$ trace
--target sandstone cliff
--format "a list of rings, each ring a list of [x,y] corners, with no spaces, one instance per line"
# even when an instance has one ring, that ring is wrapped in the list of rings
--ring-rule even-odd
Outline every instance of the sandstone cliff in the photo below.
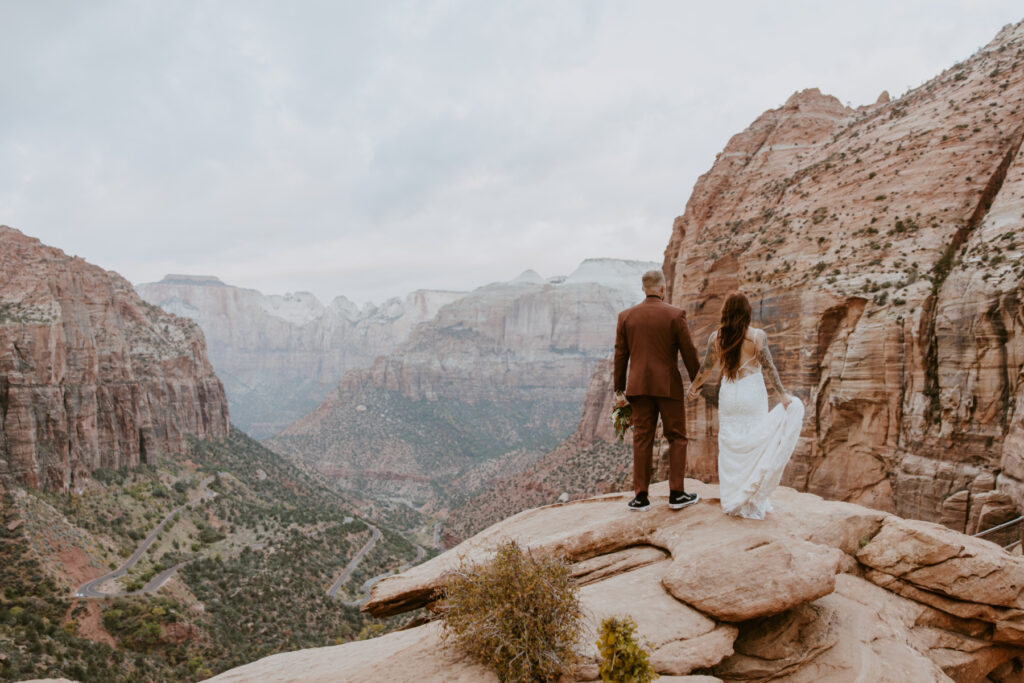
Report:
[[[484,286],[439,310],[433,319],[414,328],[408,340],[391,354],[379,357],[369,369],[351,371],[318,409],[269,441],[276,450],[302,458],[345,481],[350,486],[429,497],[471,467],[514,450],[527,451],[533,458],[547,451],[572,431],[595,364],[612,350],[615,314],[640,299],[640,275],[654,264],[601,259],[589,261],[568,277],[550,283],[535,276]],[[444,494],[466,495],[465,489]]]
[[[208,361],[202,333],[194,323],[166,313],[142,301],[125,279],[50,247],[11,228],[0,225],[0,477],[26,486],[63,490],[73,488],[98,467],[118,468],[146,462],[160,454],[183,453],[187,437],[222,437],[228,433],[229,417],[223,389]]]
[[[174,314],[194,319],[204,331],[212,364],[224,382],[235,425],[257,438],[269,437],[316,408],[348,370],[369,366],[377,355],[389,353],[406,338],[413,326],[434,316],[440,307],[461,297],[463,293],[419,290],[402,299],[391,299],[379,306],[368,304],[361,308],[344,297],[338,297],[325,307],[310,292],[267,296],[255,290],[228,286],[215,277],[169,275],[159,282],[136,285],[136,289],[144,299]]]
[[[738,288],[750,297],[756,324],[765,327],[785,385],[809,405],[803,438],[785,479],[791,485],[832,498],[854,501],[970,531],[1014,515],[1024,499],[1024,323],[1024,155],[1019,154],[1024,128],[1024,25],[1007,26],[980,52],[899,98],[852,110],[813,89],[798,93],[731,139],[708,173],[699,179],[681,217],[676,219],[664,261],[673,303],[686,308],[699,339],[714,328],[723,296]],[[698,477],[715,476],[714,387],[698,405],[690,405],[691,471]]]
[[[364,610],[375,615],[395,614],[424,606],[433,609],[450,571],[464,558],[474,562],[488,557],[498,543],[510,538],[534,550],[547,550],[567,557],[580,587],[587,620],[580,648],[584,661],[573,680],[597,680],[596,626],[607,616],[632,615],[650,653],[650,662],[666,680],[716,681],[945,682],[1019,681],[1024,648],[1024,559],[1007,554],[996,545],[935,525],[783,488],[774,495],[775,510],[762,522],[729,517],[720,512],[717,487],[690,480],[687,489],[701,493],[703,502],[680,513],[667,509],[667,485],[652,487],[653,510],[639,515],[625,509],[630,494],[615,494],[527,511],[488,529],[454,549],[375,586]],[[278,654],[218,675],[213,681],[275,680],[286,681],[498,681],[493,673],[441,647],[438,621],[373,639],[334,647]]]
[[[1024,503],[1024,337],[1024,159],[1019,152],[1024,129],[1024,24],[1008,27],[976,55],[895,101],[883,96],[873,106],[851,109],[814,89],[795,94],[781,108],[769,111],[729,142],[710,171],[698,180],[683,216],[676,219],[664,262],[672,303],[686,308],[695,338],[702,341],[716,325],[723,296],[738,288],[751,298],[755,323],[766,329],[786,387],[809,405],[803,436],[785,482],[827,497],[855,501],[972,533],[1017,516]],[[576,434],[537,462],[452,512],[450,535],[456,541],[514,512],[556,500],[563,492],[575,497],[602,490],[632,464],[611,433],[611,365],[596,367]],[[704,400],[688,402],[689,472],[708,481],[716,479],[716,386],[708,386]]]

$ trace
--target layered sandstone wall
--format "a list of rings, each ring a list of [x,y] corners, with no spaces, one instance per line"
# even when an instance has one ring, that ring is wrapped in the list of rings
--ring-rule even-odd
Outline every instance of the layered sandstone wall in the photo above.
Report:
[[[352,485],[439,499],[468,492],[439,490],[474,466],[514,450],[546,452],[574,428],[595,365],[610,352],[614,342],[614,320],[618,312],[641,299],[640,275],[656,264],[594,258],[567,277],[550,282],[528,273],[510,282],[489,284],[441,308],[433,319],[414,328],[407,341],[390,354],[378,357],[370,368],[350,371],[320,407],[267,442],[277,450],[306,460]]]
[[[854,501],[973,533],[1018,516],[1024,502],[1024,307],[1024,263],[1024,158],[1019,153],[1024,124],[1024,25],[1008,26],[978,54],[896,101],[883,94],[874,105],[852,109],[813,89],[795,94],[781,108],[769,111],[731,140],[710,171],[699,179],[683,216],[676,219],[663,267],[670,280],[670,301],[687,309],[698,346],[717,325],[720,306],[728,292],[740,289],[752,299],[755,323],[766,329],[786,387],[809,405],[803,435],[785,482],[829,497]],[[457,539],[528,507],[608,489],[631,463],[611,428],[612,383],[610,362],[596,366],[576,432],[549,454],[452,511],[449,523]],[[709,481],[717,480],[715,384],[699,400],[687,402],[690,474]],[[661,456],[655,480],[665,477],[666,464]],[[1019,530],[1011,527],[1000,540],[1010,541]],[[607,474],[598,481],[591,473],[596,466]]]
[[[900,98],[853,110],[814,89],[800,92],[732,138],[709,172],[699,179],[682,215],[675,221],[664,264],[672,303],[686,308],[698,340],[714,329],[723,297],[737,288],[752,300],[755,324],[765,328],[786,388],[804,399],[808,407],[802,438],[786,477],[788,484],[832,498],[853,501],[970,531],[1015,515],[1024,500],[1024,204],[1024,23],[1006,27],[985,49]],[[688,407],[692,475],[715,478],[715,387],[709,387],[704,398]]]
[[[442,397],[471,401],[493,396],[500,390],[518,390],[572,388],[580,391],[575,400],[581,400],[595,363],[607,353],[614,341],[614,319],[618,311],[635,303],[639,295],[639,275],[630,289],[617,289],[596,283],[552,284],[517,283],[489,285],[441,309],[433,320],[416,328],[405,345],[392,354],[380,357],[369,369],[350,373],[341,383],[341,391],[351,391],[367,383],[401,393],[411,399],[435,400]]]
[[[4,226],[0,226],[0,477],[26,486],[62,490],[75,487],[96,468],[130,466],[153,460],[158,454],[183,453],[187,437],[220,437],[228,435],[229,415],[223,389],[208,360],[202,333],[193,322],[165,313],[141,300],[127,280]]]
[[[167,275],[161,282],[141,284],[135,288],[144,299],[174,314],[194,319],[204,331],[212,364],[223,379],[235,424],[256,438],[268,438],[314,409],[349,370],[370,366],[377,355],[389,353],[405,340],[414,326],[433,317],[442,306],[459,298],[465,293],[423,290],[415,291],[403,299],[393,298],[378,306],[368,304],[361,308],[343,296],[324,306],[311,294],[302,292],[284,295],[265,295],[256,290],[226,285],[214,276]]]

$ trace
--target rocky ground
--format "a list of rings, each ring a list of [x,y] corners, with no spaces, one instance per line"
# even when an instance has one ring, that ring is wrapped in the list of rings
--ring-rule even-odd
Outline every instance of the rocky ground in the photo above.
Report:
[[[688,486],[702,495],[702,503],[680,512],[667,509],[665,485],[653,487],[654,510],[635,514],[626,509],[627,494],[614,494],[526,511],[494,526],[437,558],[378,584],[364,610],[383,616],[431,604],[445,584],[445,572],[466,559],[484,560],[503,539],[562,554],[572,561],[588,616],[580,647],[585,661],[574,680],[597,679],[595,627],[604,616],[628,614],[636,620],[654,666],[667,680],[715,681],[955,681],[1020,681],[1024,642],[1024,561],[987,542],[932,524],[784,488],[774,495],[775,510],[762,522],[724,516],[717,501],[717,487],[690,480]],[[441,647],[437,621],[364,642],[277,655],[221,674],[211,680],[358,681],[373,679],[396,681],[497,681],[493,674]]]

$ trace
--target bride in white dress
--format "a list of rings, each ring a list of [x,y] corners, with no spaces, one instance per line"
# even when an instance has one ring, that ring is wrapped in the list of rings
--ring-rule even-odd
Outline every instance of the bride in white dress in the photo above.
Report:
[[[751,307],[744,294],[734,293],[723,304],[720,328],[710,335],[702,366],[689,391],[689,396],[695,396],[715,368],[722,369],[719,397],[718,465],[721,506],[727,514],[761,520],[772,508],[769,498],[777,486],[798,440],[805,408],[798,398],[785,393],[772,359],[764,330],[750,327]],[[780,403],[769,412],[766,380],[780,398]]]

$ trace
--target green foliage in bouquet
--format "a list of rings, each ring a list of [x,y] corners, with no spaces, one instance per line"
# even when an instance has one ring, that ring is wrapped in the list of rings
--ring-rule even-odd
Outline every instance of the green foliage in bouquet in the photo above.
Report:
[[[600,674],[602,681],[618,683],[649,683],[659,676],[649,662],[648,655],[636,640],[636,624],[631,617],[607,617],[601,624],[597,644],[601,655]]]
[[[464,563],[448,574],[442,609],[445,644],[453,646],[494,670],[502,682],[554,681],[573,670],[578,660],[576,649],[581,633],[583,612],[569,566],[562,558],[547,554],[524,551],[513,540],[500,544],[492,560],[480,564]]]
[[[616,405],[612,411],[612,419],[616,434],[620,442],[624,441],[625,434],[628,429],[632,428],[632,408],[631,404],[627,403],[623,405]]]

